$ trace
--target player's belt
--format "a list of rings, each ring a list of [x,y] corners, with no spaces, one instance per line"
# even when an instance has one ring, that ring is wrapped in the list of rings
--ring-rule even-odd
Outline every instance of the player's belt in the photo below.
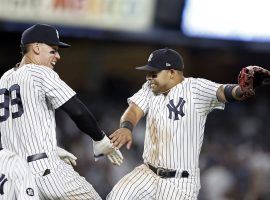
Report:
[[[152,164],[147,164],[147,165],[149,168],[150,169],[156,174],[160,177],[163,178],[171,178],[175,177],[176,173],[176,170],[166,169],[161,167],[157,167],[157,168],[151,165]],[[185,169],[183,172],[182,170],[181,177],[184,178],[188,178],[189,174]]]
[[[48,158],[47,154],[45,153],[38,153],[40,154],[35,154],[27,157],[27,162],[32,162],[40,159],[47,158]]]

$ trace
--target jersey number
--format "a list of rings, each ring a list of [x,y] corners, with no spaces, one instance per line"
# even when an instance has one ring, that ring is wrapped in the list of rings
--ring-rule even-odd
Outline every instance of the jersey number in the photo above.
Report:
[[[2,100],[3,98],[3,102],[0,103],[0,107],[1,111],[3,108],[3,115],[0,115],[0,122],[7,120],[10,115],[9,109],[9,101],[12,107],[13,106],[17,105],[18,111],[14,112],[12,112],[12,119],[20,117],[24,112],[24,111],[21,99],[20,90],[20,86],[17,84],[13,84],[9,89],[9,90],[5,88],[0,89],[0,95]]]

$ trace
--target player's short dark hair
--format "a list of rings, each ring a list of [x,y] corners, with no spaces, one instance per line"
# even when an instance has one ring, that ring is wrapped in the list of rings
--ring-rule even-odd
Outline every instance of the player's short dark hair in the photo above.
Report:
[[[23,57],[27,52],[28,54],[30,47],[29,49],[30,45],[31,44],[21,44],[20,46],[21,52],[20,52],[22,55]]]

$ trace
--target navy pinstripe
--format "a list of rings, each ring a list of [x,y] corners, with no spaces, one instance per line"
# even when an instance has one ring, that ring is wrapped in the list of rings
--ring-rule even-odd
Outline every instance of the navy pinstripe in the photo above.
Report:
[[[62,81],[57,73],[48,67],[29,64],[21,67],[11,69],[4,74],[0,81],[0,89],[4,88],[8,89],[15,85],[18,91],[10,96],[10,101],[22,101],[22,108],[18,103],[14,105],[9,105],[10,116],[4,121],[0,123],[1,138],[4,147],[13,151],[25,159],[30,155],[32,155],[45,152],[49,157],[29,163],[30,168],[35,177],[36,183],[38,187],[41,199],[101,199],[90,183],[73,170],[73,168],[62,161],[58,156],[56,152],[57,143],[56,138],[56,133],[55,110],[66,102],[76,94],[64,81]],[[20,117],[14,118],[10,117],[12,113],[15,113],[19,111],[24,111]],[[0,116],[7,116],[5,110],[0,107]],[[46,169],[50,169],[50,173],[44,177],[43,175]],[[0,102],[4,102],[4,95],[0,95]]]
[[[149,86],[148,81],[144,84],[141,90],[128,99],[129,104],[131,101],[141,108],[146,116],[146,128],[143,157],[145,163],[149,163],[154,166],[177,170],[177,174],[175,178],[160,178],[149,169],[146,165],[142,165],[131,172],[117,183],[107,198],[109,200],[134,199],[178,199],[182,200],[187,199],[191,200],[196,199],[200,188],[199,157],[203,139],[206,119],[208,114],[214,109],[224,109],[224,104],[219,102],[216,96],[216,92],[221,85],[205,79],[195,78],[185,78],[184,81],[171,88],[167,95],[160,94],[154,95]],[[182,178],[181,174],[184,169],[189,172],[189,178]],[[182,104],[182,110],[178,110]],[[177,111],[175,105],[179,106]],[[146,186],[150,183],[149,187]]]

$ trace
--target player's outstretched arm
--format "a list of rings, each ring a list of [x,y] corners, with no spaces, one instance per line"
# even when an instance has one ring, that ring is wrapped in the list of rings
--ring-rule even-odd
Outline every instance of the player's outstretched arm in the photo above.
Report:
[[[100,128],[95,118],[92,114],[82,102],[75,96],[70,99],[64,104],[60,107],[63,110],[68,114],[75,123],[80,130],[88,135],[93,139],[94,147],[94,152],[97,157],[105,155],[107,155],[108,159],[114,164],[119,165],[122,163],[123,159],[122,155],[120,151],[115,149],[110,141],[103,131]]]
[[[265,84],[269,84],[270,76],[270,71],[261,67],[257,66],[250,66],[246,67],[243,67],[238,76],[238,85],[236,84],[230,84],[224,85],[219,88],[217,92],[217,98],[222,102],[229,102],[240,101],[245,100],[245,99],[255,95],[255,89],[260,86]]]
[[[133,127],[135,127],[144,114],[143,111],[135,104],[133,103],[132,102],[122,116],[120,122],[120,128],[115,131],[114,133],[109,136],[110,137],[113,144],[117,149],[119,149],[124,145],[126,144],[126,148],[129,150],[132,144],[132,133]]]
[[[235,84],[225,84],[220,86],[217,91],[217,97],[220,102],[230,102],[241,101],[245,99],[244,96],[244,94],[241,89],[239,85]]]
[[[65,103],[61,106],[59,108],[66,112],[71,118],[80,130],[90,136],[93,140],[98,141],[102,140],[104,136],[104,134],[100,128],[95,117],[93,115],[87,108],[79,98],[75,95]]]

